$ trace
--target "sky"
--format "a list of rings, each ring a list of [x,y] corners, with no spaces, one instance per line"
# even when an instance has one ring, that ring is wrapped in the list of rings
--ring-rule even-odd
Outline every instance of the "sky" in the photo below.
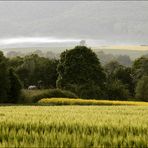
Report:
[[[148,45],[148,1],[55,1],[57,2],[49,1],[5,1],[0,1],[0,48],[16,47],[45,46],[55,45],[53,46],[63,45],[67,45],[78,44],[80,40],[84,39],[88,44],[93,46],[95,45],[99,46],[100,45]]]

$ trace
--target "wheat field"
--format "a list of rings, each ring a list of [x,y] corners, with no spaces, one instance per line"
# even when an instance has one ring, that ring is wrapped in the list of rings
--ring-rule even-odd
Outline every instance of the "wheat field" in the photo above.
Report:
[[[113,147],[118,146],[129,147],[148,147],[148,143],[147,139],[148,135],[148,107],[144,106],[0,106],[0,147]]]

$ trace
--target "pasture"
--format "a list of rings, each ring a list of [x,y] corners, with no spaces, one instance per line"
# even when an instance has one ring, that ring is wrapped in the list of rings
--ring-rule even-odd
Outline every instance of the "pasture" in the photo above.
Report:
[[[148,147],[148,143],[147,139],[148,135],[148,106],[76,106],[22,106],[13,106],[0,106],[0,147],[100,147],[98,146],[105,147],[117,147],[121,146],[126,147]]]

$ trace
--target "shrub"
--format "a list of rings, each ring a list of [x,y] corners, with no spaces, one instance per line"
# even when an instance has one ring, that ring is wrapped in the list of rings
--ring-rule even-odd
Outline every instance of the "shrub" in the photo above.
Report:
[[[34,103],[43,98],[50,98],[54,97],[59,98],[63,97],[66,98],[75,98],[79,97],[75,94],[69,91],[65,91],[64,89],[64,91],[59,89],[44,89],[42,90],[22,90],[21,97],[21,101],[19,102],[30,103]]]

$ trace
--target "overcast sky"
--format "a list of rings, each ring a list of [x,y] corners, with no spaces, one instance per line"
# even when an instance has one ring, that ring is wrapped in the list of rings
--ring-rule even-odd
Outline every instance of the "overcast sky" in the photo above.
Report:
[[[148,44],[148,2],[144,1],[142,2],[134,1],[105,1],[84,1],[79,2],[77,1],[73,2],[63,1],[56,2],[48,1],[21,2],[17,1],[12,1],[7,2],[1,1],[0,4],[0,47],[21,46],[37,46],[40,44],[44,45],[49,43],[53,43],[57,42],[62,44],[66,42],[71,43],[76,43],[80,41],[78,40],[84,39],[90,44],[104,45],[129,44]]]

